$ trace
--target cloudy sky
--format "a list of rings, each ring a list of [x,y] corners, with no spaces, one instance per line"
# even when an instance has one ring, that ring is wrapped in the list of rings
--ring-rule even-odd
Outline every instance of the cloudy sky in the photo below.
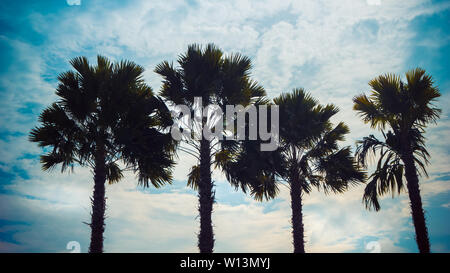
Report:
[[[79,241],[83,253],[88,249],[90,229],[83,223],[90,220],[90,197],[92,193],[92,174],[89,169],[77,168],[70,174],[41,172],[38,156],[42,152],[36,145],[27,141],[27,134],[37,123],[37,117],[43,108],[55,100],[56,75],[69,69],[68,59],[82,55],[94,61],[98,53],[116,60],[130,59],[145,67],[145,78],[155,91],[161,87],[161,78],[152,70],[162,60],[174,61],[192,43],[215,43],[227,53],[239,52],[252,58],[253,64],[252,76],[264,86],[270,98],[302,86],[323,103],[335,103],[342,109],[334,121],[344,120],[352,131],[345,144],[354,146],[355,140],[373,132],[357,118],[351,109],[353,96],[369,90],[367,81],[385,72],[402,73],[417,66],[424,68],[433,76],[443,94],[438,104],[443,110],[441,119],[427,131],[428,145],[432,158],[429,169],[430,177],[421,179],[421,187],[433,252],[450,252],[450,149],[449,138],[450,68],[450,2],[421,0],[401,1],[389,0],[329,1],[274,0],[188,1],[139,1],[135,0],[115,1],[73,0],[24,1],[1,1],[0,9],[0,252],[67,252],[66,246],[69,241]],[[128,174],[122,182],[107,187],[107,215],[105,237],[105,252],[197,252],[196,241],[198,226],[196,193],[186,187],[186,175],[195,161],[181,153],[173,185],[158,189],[137,187],[134,174]],[[361,201],[363,186],[354,188],[342,195],[327,195],[315,192],[305,198],[306,252],[368,252],[367,243],[377,241],[383,252],[417,252],[406,192],[392,200],[390,195],[382,199],[382,210],[378,213],[365,210]],[[213,216],[217,252],[291,252],[289,192],[283,186],[279,198],[270,202],[260,203],[232,188],[220,173],[214,173],[217,200]]]

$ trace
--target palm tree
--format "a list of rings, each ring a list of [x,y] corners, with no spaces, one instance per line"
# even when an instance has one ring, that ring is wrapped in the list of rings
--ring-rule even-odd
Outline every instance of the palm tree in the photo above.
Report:
[[[250,104],[257,98],[265,95],[265,91],[255,82],[250,80],[249,73],[251,66],[250,59],[239,54],[232,54],[226,57],[223,55],[222,51],[212,44],[208,44],[204,49],[199,45],[189,45],[187,52],[178,58],[179,67],[175,67],[166,61],[161,63],[155,68],[155,72],[161,75],[165,79],[160,95],[174,104],[187,106],[192,116],[200,110],[194,98],[201,98],[203,105],[213,104],[220,107],[221,113],[211,115],[207,118],[202,115],[199,119],[191,121],[187,124],[181,115],[176,118],[182,130],[189,131],[189,136],[182,138],[182,144],[178,146],[178,149],[192,155],[198,160],[199,164],[193,166],[188,176],[188,185],[198,190],[199,202],[200,230],[198,237],[198,246],[201,253],[212,253],[214,245],[214,237],[211,217],[214,203],[214,187],[211,177],[211,166],[217,162],[213,160],[228,147],[232,147],[232,140],[220,140],[220,137],[211,139],[203,137],[197,139],[190,137],[196,134],[202,134],[202,128],[214,128],[225,112],[226,105],[235,105],[239,104],[245,106]],[[216,132],[222,137],[224,131]]]
[[[273,100],[275,104],[279,106],[279,146],[277,150],[272,152],[261,152],[258,148],[258,142],[244,142],[240,150],[228,163],[224,162],[223,166],[228,177],[236,187],[241,187],[244,191],[248,189],[257,200],[270,199],[276,196],[279,184],[287,186],[290,190],[292,217],[292,228],[294,253],[305,253],[304,241],[303,210],[302,198],[304,194],[309,194],[314,187],[325,192],[342,193],[352,185],[364,181],[365,175],[358,167],[352,155],[349,147],[339,148],[338,142],[344,140],[344,136],[349,132],[348,127],[342,122],[333,128],[330,118],[339,111],[333,104],[322,106],[303,89],[294,89],[292,93],[283,94]]]
[[[59,75],[59,84],[55,92],[59,100],[43,111],[39,118],[41,125],[31,130],[30,141],[36,142],[42,147],[49,147],[48,153],[41,155],[42,170],[52,170],[61,163],[61,172],[72,170],[75,164],[90,167],[94,174],[94,191],[92,201],[90,252],[103,252],[103,237],[106,200],[105,195],[105,182],[114,183],[122,179],[124,170],[132,170],[138,173],[140,183],[146,186],[150,183],[157,187],[171,180],[172,157],[170,152],[173,146],[171,135],[159,133],[158,128],[170,125],[170,114],[162,101],[152,95],[152,90],[144,82],[142,78],[143,68],[129,61],[123,61],[112,64],[106,57],[97,56],[97,66],[91,66],[86,57],[78,57],[69,61],[75,70],[68,71]],[[118,164],[120,159],[123,163],[123,168]]]
[[[367,165],[366,159],[371,153],[375,154],[379,152],[380,157],[375,171],[370,177],[370,182],[367,184],[363,198],[367,208],[374,208],[377,212],[380,208],[378,197],[389,192],[401,192],[403,188],[403,174],[406,178],[412,216],[416,234],[416,240],[420,253],[430,253],[430,246],[420,193],[417,165],[421,174],[427,175],[425,167],[428,163],[429,155],[425,147],[424,138],[425,129],[430,122],[436,122],[439,117],[441,110],[433,106],[433,102],[440,96],[439,90],[434,84],[431,76],[422,69],[417,68],[406,72],[406,83],[400,80],[400,77],[392,74],[382,75],[368,82],[372,89],[369,97],[363,94],[355,97],[353,109],[357,111],[365,123],[370,123],[371,128],[378,128],[382,133],[385,141],[380,141],[375,136],[371,135],[358,142],[357,152],[358,160],[363,166]]]

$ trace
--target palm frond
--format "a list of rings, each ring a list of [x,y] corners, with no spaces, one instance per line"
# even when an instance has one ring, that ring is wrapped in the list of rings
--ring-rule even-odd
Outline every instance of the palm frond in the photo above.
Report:
[[[196,165],[192,166],[188,176],[187,186],[190,187],[195,190],[198,190],[198,187],[200,179],[200,165]]]
[[[325,178],[321,184],[326,194],[331,191],[334,193],[342,193],[348,189],[352,185],[356,185],[365,181],[366,175],[364,171],[359,168],[353,156],[351,154],[350,147],[345,147],[323,158],[320,159],[316,168],[319,173],[322,173]]]
[[[388,117],[378,109],[377,105],[369,98],[365,95],[360,95],[353,98],[354,105],[352,110],[356,110],[365,123],[370,123],[371,128],[376,128],[377,126],[381,129],[384,129],[386,124],[388,121]]]
[[[118,182],[124,177],[122,171],[118,165],[114,162],[111,162],[106,165],[106,178],[110,185]]]

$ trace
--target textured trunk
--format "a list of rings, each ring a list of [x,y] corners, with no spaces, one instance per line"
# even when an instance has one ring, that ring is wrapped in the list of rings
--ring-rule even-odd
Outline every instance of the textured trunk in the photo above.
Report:
[[[405,167],[405,176],[407,181],[407,185],[413,222],[415,228],[416,236],[416,240],[420,253],[430,253],[430,246],[428,234],[422,203],[420,192],[417,172],[413,157],[413,155],[411,147],[408,143],[408,141],[404,141],[403,150],[403,154],[402,159],[404,163]]]
[[[93,197],[91,200],[92,204],[91,227],[91,240],[89,250],[90,253],[103,253],[103,240],[104,224],[106,203],[105,196],[106,167],[105,160],[105,149],[101,143],[97,143],[98,148],[95,155],[94,182],[94,190]]]
[[[214,237],[212,223],[212,212],[214,200],[213,186],[211,178],[211,174],[210,141],[203,139],[200,142],[200,179],[198,187],[199,193],[199,204],[200,226],[200,231],[198,237],[198,246],[201,253],[212,253],[214,245]]]
[[[297,174],[294,174],[291,180],[290,185],[291,204],[292,212],[292,229],[293,239],[294,253],[305,253],[304,244],[304,231],[302,209],[302,196],[301,183],[299,178]]]

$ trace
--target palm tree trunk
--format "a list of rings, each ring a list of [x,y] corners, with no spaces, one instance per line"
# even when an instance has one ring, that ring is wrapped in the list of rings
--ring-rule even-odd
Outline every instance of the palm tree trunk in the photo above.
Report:
[[[106,205],[105,192],[106,173],[105,154],[105,150],[99,142],[98,144],[98,148],[95,155],[94,182],[94,189],[93,198],[91,198],[92,205],[91,224],[91,240],[89,250],[90,253],[103,253],[103,240],[105,212]]]
[[[420,192],[417,172],[413,157],[413,154],[410,145],[404,144],[402,160],[405,166],[405,176],[407,181],[407,185],[413,222],[415,228],[416,236],[416,240],[420,253],[430,253],[430,246],[427,227],[426,226],[426,222],[424,214]],[[404,143],[408,143],[406,140]]]
[[[198,188],[199,192],[199,204],[200,226],[200,231],[198,237],[198,246],[201,253],[212,253],[214,245],[214,237],[212,223],[212,212],[214,200],[214,194],[212,190],[213,186],[211,178],[211,169],[210,146],[210,141],[203,138],[200,142],[200,179]]]
[[[290,184],[291,205],[292,213],[292,229],[293,239],[294,253],[305,253],[304,244],[304,231],[302,209],[302,194],[301,183],[298,174],[293,174]]]

